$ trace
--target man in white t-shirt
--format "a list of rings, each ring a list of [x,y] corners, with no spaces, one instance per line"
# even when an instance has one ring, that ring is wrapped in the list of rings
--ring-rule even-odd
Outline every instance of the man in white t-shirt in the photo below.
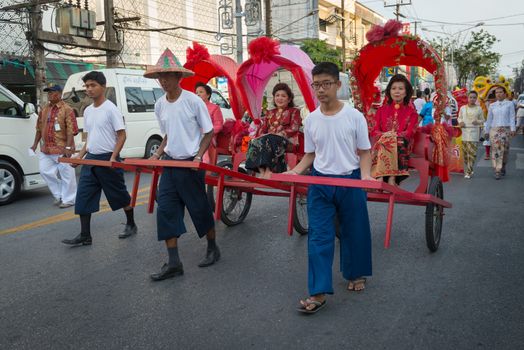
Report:
[[[183,266],[178,253],[178,238],[187,231],[184,222],[184,214],[186,207],[200,238],[206,236],[208,244],[206,254],[198,266],[203,267],[209,266],[220,260],[220,252],[215,240],[215,225],[211,206],[208,201],[205,189],[205,171],[172,167],[164,167],[159,183],[157,201],[157,235],[159,241],[165,241],[168,254],[168,262],[162,266],[160,272],[151,275],[152,281],[160,281],[183,274]],[[213,136],[213,125],[207,108],[203,101],[196,95],[181,88],[179,83],[182,77],[192,76],[194,73],[182,67],[171,51],[166,50],[160,58],[157,65],[144,73],[145,78],[157,78],[165,93],[155,104],[155,114],[160,126],[161,132],[165,135],[159,148],[150,159],[157,160],[163,155],[165,159],[201,162],[202,158],[209,146]]]
[[[81,170],[76,197],[75,214],[80,215],[81,231],[79,235],[72,239],[63,239],[63,243],[71,245],[92,245],[92,240],[90,226],[91,214],[98,211],[102,189],[113,212],[123,207],[126,217],[126,225],[123,233],[119,234],[119,238],[126,238],[137,233],[137,227],[134,221],[134,211],[130,204],[131,199],[125,184],[123,169],[84,165]],[[87,133],[87,139],[83,148],[76,157],[88,159],[116,162],[121,160],[119,155],[126,138],[124,118],[115,105],[105,97],[106,79],[102,72],[92,71],[82,78],[86,88],[86,93],[94,102],[84,110],[84,133]]]
[[[348,290],[359,291],[364,289],[366,280],[364,276],[372,276],[371,257],[371,237],[366,194],[362,189],[319,185],[310,185],[308,191],[308,217],[309,221],[308,240],[309,271],[308,278],[308,286],[310,297],[300,301],[299,312],[314,313],[326,304],[326,294],[333,294],[332,277],[332,266],[334,254],[335,238],[334,220],[336,216],[340,224],[341,270],[344,278],[349,280]],[[313,165],[312,175],[352,179],[359,179],[375,181],[370,174],[371,165],[370,144],[366,119],[359,111],[344,104],[335,97],[341,85],[337,66],[332,63],[320,63],[312,70],[313,80],[312,86],[320,103],[319,107],[309,115],[305,122],[304,134],[305,140],[305,156],[295,168],[286,173],[291,174],[302,174]]]

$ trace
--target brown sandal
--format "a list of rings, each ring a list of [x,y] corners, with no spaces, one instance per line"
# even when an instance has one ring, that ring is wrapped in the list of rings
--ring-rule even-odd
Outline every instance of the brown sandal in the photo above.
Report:
[[[365,288],[366,278],[363,277],[352,280],[350,280],[347,289],[350,291],[354,291],[359,292],[364,290]]]
[[[298,312],[309,314],[313,314],[315,313],[326,305],[326,300],[320,301],[313,300],[309,298],[300,301],[300,305],[297,309]],[[311,305],[315,306],[311,309],[307,309],[309,308],[307,307]]]

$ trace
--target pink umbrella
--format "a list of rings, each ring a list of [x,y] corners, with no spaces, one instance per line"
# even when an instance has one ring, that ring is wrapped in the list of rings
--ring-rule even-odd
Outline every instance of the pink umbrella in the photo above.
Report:
[[[278,41],[270,39],[266,37],[262,37],[252,41],[249,45],[248,50],[250,54],[250,59],[241,64],[237,72],[237,80],[243,104],[251,116],[255,118],[259,118],[261,113],[263,95],[265,87],[275,71],[280,68],[284,68],[292,73],[303,95],[306,105],[311,112],[316,108],[317,101],[311,87],[312,79],[311,71],[315,65],[306,53],[294,46],[288,45],[280,45]]]

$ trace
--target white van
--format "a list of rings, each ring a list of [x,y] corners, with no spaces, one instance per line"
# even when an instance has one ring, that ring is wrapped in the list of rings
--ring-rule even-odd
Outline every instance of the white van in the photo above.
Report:
[[[34,156],[29,156],[28,151],[32,144],[35,136],[37,119],[38,117],[32,104],[24,102],[6,88],[0,85],[0,205],[8,204],[15,200],[19,194],[21,190],[27,190],[46,186],[46,183],[40,175],[38,157]]]
[[[98,70],[104,73],[107,81],[106,88],[106,98],[113,102],[121,112],[125,119],[127,138],[121,153],[121,158],[149,157],[157,150],[162,140],[159,126],[154,114],[154,104],[164,93],[157,80],[144,78],[144,70],[138,70],[114,68]],[[82,78],[88,71],[74,74],[69,77],[64,87],[63,98],[76,112],[79,129],[83,130],[83,113],[85,108],[93,102],[86,94]],[[225,118],[233,118],[230,105],[222,96],[218,90],[213,90],[211,101],[221,107]],[[76,139],[76,148],[79,150],[85,140],[85,137],[81,131]]]

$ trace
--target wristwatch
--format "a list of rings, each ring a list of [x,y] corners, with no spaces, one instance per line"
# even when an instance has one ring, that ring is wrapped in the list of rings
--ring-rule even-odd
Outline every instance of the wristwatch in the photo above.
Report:
[[[194,159],[195,160],[199,159],[197,160],[202,161],[202,157],[198,156],[195,156]]]
[[[65,149],[68,150],[72,150],[72,147],[70,146],[66,146]]]

